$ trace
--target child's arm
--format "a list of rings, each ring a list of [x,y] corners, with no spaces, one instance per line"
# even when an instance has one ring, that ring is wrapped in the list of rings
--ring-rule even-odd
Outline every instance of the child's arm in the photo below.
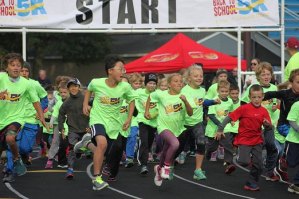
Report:
[[[211,106],[217,104],[221,104],[221,100],[218,98],[214,100],[205,99],[203,103],[203,106],[207,106],[205,107]]]
[[[65,122],[66,118],[66,114],[65,105],[64,107],[65,103],[64,105],[63,103],[59,110],[58,121],[58,127],[59,131],[63,133],[64,126],[63,126]]]
[[[189,103],[184,95],[181,95],[180,98],[184,103],[186,108],[187,114],[190,116],[194,115],[193,114],[193,110]]]
[[[226,125],[232,121],[232,119],[228,116],[226,117],[225,118],[222,123],[218,125],[217,133],[216,133],[215,138],[216,140],[220,140],[222,137],[226,137],[225,136],[223,132]]]
[[[150,103],[151,99],[150,96],[149,96],[146,102],[145,110],[144,117],[149,120],[151,119],[151,117],[149,111]]]
[[[132,100],[129,104],[128,113],[128,117],[126,121],[124,122],[123,126],[123,130],[125,131],[130,127],[133,114],[135,107],[135,100]]]
[[[289,121],[290,126],[297,132],[299,133],[299,125],[294,121]]]
[[[282,90],[280,91],[269,91],[265,93],[263,101],[268,100],[274,98],[281,99],[287,96],[285,96],[286,91],[285,93],[286,90]]]
[[[87,115],[88,117],[90,112],[91,107],[89,105],[89,100],[91,96],[91,92],[88,90],[86,90],[83,103],[83,114]]]

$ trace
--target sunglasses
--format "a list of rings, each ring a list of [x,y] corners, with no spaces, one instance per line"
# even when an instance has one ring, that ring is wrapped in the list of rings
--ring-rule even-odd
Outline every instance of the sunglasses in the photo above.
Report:
[[[257,63],[251,63],[251,65],[257,65]]]

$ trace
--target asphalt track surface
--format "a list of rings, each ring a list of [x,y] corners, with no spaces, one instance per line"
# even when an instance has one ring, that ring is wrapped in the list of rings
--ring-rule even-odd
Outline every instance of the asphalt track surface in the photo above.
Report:
[[[66,170],[56,168],[56,166],[51,170],[45,170],[44,167],[46,162],[46,158],[35,157],[32,164],[28,169],[27,175],[16,177],[15,182],[9,183],[0,183],[0,199],[6,198],[41,199],[65,199],[69,198],[74,199],[105,198],[109,199],[116,198],[144,198],[163,199],[167,198],[176,199],[181,198],[222,199],[247,198],[280,199],[284,198],[291,199],[299,199],[298,195],[287,192],[287,184],[276,182],[267,182],[262,176],[259,183],[261,190],[257,192],[252,192],[243,190],[243,186],[249,173],[239,167],[234,173],[229,176],[224,173],[224,168],[222,161],[213,162],[205,161],[204,168],[208,179],[204,181],[196,181],[192,179],[194,166],[194,157],[189,157],[184,165],[178,165],[175,169],[175,178],[171,181],[163,181],[162,187],[156,187],[153,181],[154,177],[153,167],[156,163],[149,163],[150,173],[146,176],[140,176],[138,173],[140,168],[136,165],[130,169],[121,167],[119,175],[116,182],[109,182],[110,187],[100,191],[93,191],[90,177],[92,169],[92,160],[83,158],[77,161],[73,180],[66,180],[64,177]]]

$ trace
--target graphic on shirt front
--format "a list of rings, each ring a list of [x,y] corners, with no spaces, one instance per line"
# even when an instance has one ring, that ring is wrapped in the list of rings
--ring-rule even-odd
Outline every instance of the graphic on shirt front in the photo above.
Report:
[[[100,103],[108,105],[115,105],[120,103],[120,98],[111,98],[107,96],[104,96],[99,98],[100,99]]]
[[[195,101],[196,106],[202,106],[204,100],[202,99],[204,98],[194,98],[194,103]]]
[[[120,113],[124,113],[128,112],[128,106],[121,106],[120,111]]]
[[[182,110],[183,109],[182,104],[183,103],[178,103],[180,104],[169,105],[165,107],[165,110],[167,114],[173,113],[174,112],[178,112]]]
[[[1,99],[0,97],[0,100],[6,101],[15,102],[19,101],[21,97],[21,94],[10,94],[8,91],[6,94],[5,93]]]

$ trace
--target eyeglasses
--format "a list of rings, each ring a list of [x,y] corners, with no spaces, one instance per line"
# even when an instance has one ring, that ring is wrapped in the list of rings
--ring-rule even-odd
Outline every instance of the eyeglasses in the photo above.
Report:
[[[127,73],[126,72],[125,68],[111,68],[118,71],[119,71],[123,73]]]
[[[251,63],[251,65],[257,65],[257,63]]]

